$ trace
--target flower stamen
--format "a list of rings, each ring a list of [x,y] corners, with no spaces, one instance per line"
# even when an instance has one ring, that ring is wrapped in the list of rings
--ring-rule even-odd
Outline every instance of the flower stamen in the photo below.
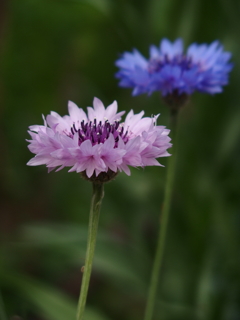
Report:
[[[97,123],[97,119],[94,119],[94,121],[86,122],[86,124],[84,120],[82,121],[79,129],[77,129],[75,123],[73,123],[73,124],[68,135],[69,137],[73,138],[76,133],[78,134],[78,145],[80,146],[82,142],[86,140],[90,140],[92,143],[92,145],[103,143],[108,139],[110,134],[113,134],[113,136],[115,140],[115,146],[113,147],[117,148],[118,146],[119,137],[121,137],[125,144],[126,144],[129,139],[128,138],[128,130],[124,133],[124,128],[122,124],[121,124],[119,120],[115,120],[114,123],[110,124],[108,120],[109,119],[105,119],[105,122],[99,121],[99,123]]]

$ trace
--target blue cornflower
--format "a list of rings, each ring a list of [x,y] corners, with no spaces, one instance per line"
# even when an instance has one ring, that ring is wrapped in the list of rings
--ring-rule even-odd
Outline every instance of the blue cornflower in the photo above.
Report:
[[[150,46],[150,57],[148,60],[144,57],[135,49],[132,53],[126,52],[116,61],[116,65],[119,69],[115,76],[120,79],[119,86],[133,88],[132,94],[135,96],[144,93],[150,94],[155,91],[160,91],[162,96],[175,95],[189,95],[196,91],[212,94],[222,92],[222,87],[228,83],[228,75],[233,66],[229,61],[231,57],[231,53],[223,51],[223,48],[217,40],[209,45],[205,44],[199,45],[194,43],[188,47],[186,54],[183,51],[183,42],[181,38],[172,43],[168,39],[163,39],[160,44],[159,48],[154,45]]]

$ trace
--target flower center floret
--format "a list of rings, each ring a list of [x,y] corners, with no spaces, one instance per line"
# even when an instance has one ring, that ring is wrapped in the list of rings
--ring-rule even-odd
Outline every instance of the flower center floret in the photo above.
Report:
[[[160,71],[164,66],[169,65],[173,66],[177,66],[181,67],[182,70],[188,70],[192,68],[193,64],[192,65],[192,60],[191,58],[184,55],[177,55],[170,59],[168,55],[163,55],[165,56],[159,57],[150,58],[148,66],[148,70],[150,74]]]
[[[75,134],[78,134],[78,143],[79,147],[85,140],[90,140],[93,145],[104,143],[109,137],[111,133],[115,140],[115,148],[119,147],[118,146],[119,137],[121,137],[124,143],[126,144],[128,140],[128,130],[124,131],[123,124],[116,120],[111,124],[107,119],[103,122],[99,120],[98,124],[95,118],[94,121],[86,122],[83,120],[77,128],[75,122],[71,128],[71,133],[67,134],[72,138],[73,138]]]

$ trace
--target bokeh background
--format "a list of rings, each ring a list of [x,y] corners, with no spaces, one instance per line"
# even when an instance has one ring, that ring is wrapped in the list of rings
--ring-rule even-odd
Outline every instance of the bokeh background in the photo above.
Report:
[[[27,167],[26,163],[33,156],[27,149],[27,126],[42,123],[42,114],[46,115],[52,110],[62,115],[67,114],[67,101],[72,100],[83,108],[92,104],[93,97],[97,96],[107,105],[116,99],[121,110],[140,112],[144,108],[146,117],[160,112],[159,124],[169,126],[169,110],[163,104],[158,93],[148,96],[131,97],[131,89],[120,89],[114,75],[118,69],[113,65],[120,53],[137,48],[147,57],[150,44],[158,44],[163,36],[173,40],[182,36],[187,47],[191,42],[210,43],[216,39],[223,43],[225,50],[232,52],[234,65],[229,84],[222,94],[212,96],[195,93],[190,102],[181,112],[176,175],[163,269],[161,274],[154,320],[240,320],[240,314],[240,145],[240,2],[232,0],[84,0],[2,0],[0,4],[0,145],[1,149],[0,164],[0,238],[0,320],[74,320],[81,279],[80,267],[84,264],[91,185],[75,173],[68,173],[66,169],[56,173],[47,173],[45,166]],[[106,185],[101,215],[96,253],[85,320],[138,320],[143,318],[152,263],[154,255],[164,191],[166,168],[148,167],[143,169],[132,169],[131,178],[121,173],[115,181]],[[167,158],[160,161],[167,166]]]

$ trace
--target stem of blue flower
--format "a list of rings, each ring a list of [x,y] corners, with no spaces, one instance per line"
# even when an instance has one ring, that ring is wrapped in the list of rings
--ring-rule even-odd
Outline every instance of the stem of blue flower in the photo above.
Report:
[[[7,320],[8,318],[6,314],[5,309],[4,303],[2,297],[1,290],[0,292],[0,319],[3,320]]]
[[[144,320],[151,320],[153,316],[154,308],[156,300],[158,283],[159,276],[161,272],[162,266],[163,257],[165,245],[170,209],[174,180],[174,176],[176,157],[176,143],[177,123],[178,113],[173,112],[171,115],[171,137],[173,141],[173,146],[171,149],[171,157],[168,158],[167,173],[166,179],[165,192],[163,204],[163,208],[160,217],[160,225],[156,251],[154,260],[153,265],[148,294],[147,302],[145,312]]]
[[[97,183],[93,182],[93,190],[91,204],[89,222],[87,249],[85,261],[85,264],[83,268],[83,276],[78,304],[77,311],[77,320],[82,320],[83,318],[88,291],[91,273],[94,254],[96,242],[97,233],[100,210],[101,205],[104,194],[104,188],[103,183]]]

